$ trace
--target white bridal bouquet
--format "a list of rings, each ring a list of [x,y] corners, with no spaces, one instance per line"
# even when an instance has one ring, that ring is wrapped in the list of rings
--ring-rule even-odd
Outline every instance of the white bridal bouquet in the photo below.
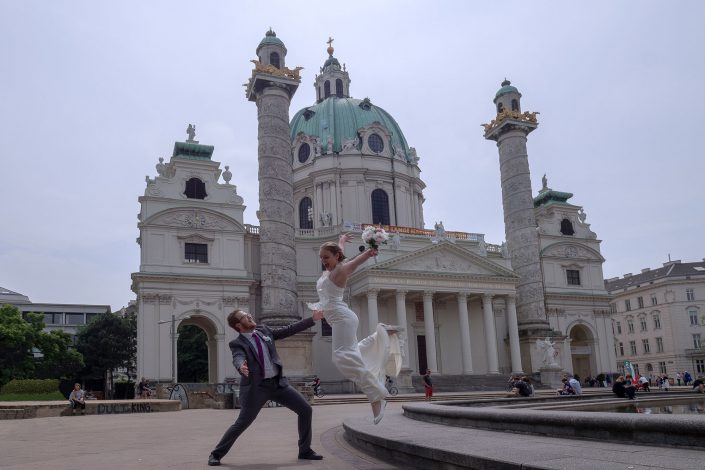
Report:
[[[375,249],[379,249],[379,244],[387,244],[389,237],[386,231],[380,227],[369,226],[363,230],[362,235],[362,240],[371,248]]]

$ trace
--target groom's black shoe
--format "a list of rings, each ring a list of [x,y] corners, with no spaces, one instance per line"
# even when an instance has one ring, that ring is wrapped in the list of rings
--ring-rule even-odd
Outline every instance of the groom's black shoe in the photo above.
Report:
[[[309,450],[303,453],[299,453],[298,458],[298,459],[311,460],[321,460],[324,458],[313,450]]]
[[[210,454],[208,460],[208,465],[211,466],[219,466],[221,465],[220,460],[221,459],[212,454]]]

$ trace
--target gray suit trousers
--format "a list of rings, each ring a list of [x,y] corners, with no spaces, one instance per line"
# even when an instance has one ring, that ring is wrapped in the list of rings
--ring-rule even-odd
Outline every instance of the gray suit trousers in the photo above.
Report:
[[[215,457],[220,458],[227,454],[237,439],[252,423],[268,400],[273,400],[290,409],[298,415],[298,430],[299,436],[298,445],[300,454],[305,453],[311,450],[312,432],[311,428],[312,416],[312,408],[306,400],[297,390],[290,386],[281,387],[277,384],[278,380],[274,378],[265,380],[248,386],[248,390],[240,390],[241,407],[239,415],[235,423],[228,428],[218,444],[212,452]]]

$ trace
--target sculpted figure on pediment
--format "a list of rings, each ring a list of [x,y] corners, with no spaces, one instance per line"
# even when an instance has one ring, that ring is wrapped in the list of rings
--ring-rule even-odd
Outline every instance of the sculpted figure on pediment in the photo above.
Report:
[[[235,229],[236,227],[230,222],[215,215],[196,211],[179,211],[164,216],[158,219],[155,223],[182,227],[186,227],[198,229]]]

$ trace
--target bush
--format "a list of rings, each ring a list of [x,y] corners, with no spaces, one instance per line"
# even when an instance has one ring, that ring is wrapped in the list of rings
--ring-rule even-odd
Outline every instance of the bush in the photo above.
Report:
[[[18,393],[20,394],[25,393],[38,394],[55,392],[59,390],[59,379],[14,379],[2,387],[2,394]]]

